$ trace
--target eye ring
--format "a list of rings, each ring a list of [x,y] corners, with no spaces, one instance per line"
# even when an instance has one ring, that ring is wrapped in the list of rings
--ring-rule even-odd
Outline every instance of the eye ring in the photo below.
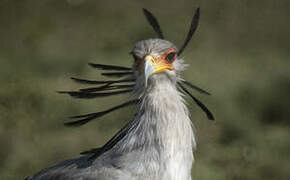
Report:
[[[176,52],[170,52],[170,53],[166,55],[166,60],[170,62],[173,62],[176,58]]]

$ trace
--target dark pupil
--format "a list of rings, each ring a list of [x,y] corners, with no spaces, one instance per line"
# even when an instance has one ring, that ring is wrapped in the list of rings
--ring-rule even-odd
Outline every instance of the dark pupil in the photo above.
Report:
[[[174,52],[170,52],[172,53],[169,53],[166,57],[167,60],[172,61],[176,58],[175,57],[176,53]]]

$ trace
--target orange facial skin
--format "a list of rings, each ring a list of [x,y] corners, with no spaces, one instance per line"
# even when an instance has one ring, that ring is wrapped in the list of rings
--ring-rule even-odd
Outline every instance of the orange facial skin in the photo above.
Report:
[[[150,60],[152,63],[156,68],[157,69],[153,72],[156,73],[163,72],[167,70],[174,70],[173,63],[176,58],[176,51],[174,48],[170,48],[172,49],[169,49],[164,53],[160,56],[159,57],[147,56],[142,59],[136,59],[136,67],[139,73],[143,72],[142,65],[146,60]],[[174,56],[171,56],[172,59],[168,59],[168,55],[171,53],[174,53]]]
[[[161,58],[168,62],[170,64],[172,64],[176,58],[176,50],[173,48],[172,48],[168,50],[163,54],[162,54]],[[174,60],[171,61],[167,59],[168,54],[170,54],[171,53],[175,53],[175,55]]]

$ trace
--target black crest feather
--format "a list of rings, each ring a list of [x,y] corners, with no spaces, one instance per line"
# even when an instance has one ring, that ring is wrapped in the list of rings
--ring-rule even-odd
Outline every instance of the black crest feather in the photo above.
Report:
[[[134,73],[131,71],[127,71],[125,72],[115,72],[101,73],[101,75],[108,77],[117,77],[117,78],[131,75]]]
[[[200,88],[195,85],[194,85],[190,82],[186,80],[182,80],[181,82],[191,88],[203,94],[210,95],[212,95],[210,93]]]
[[[143,7],[143,12],[146,18],[149,23],[153,28],[154,30],[157,34],[160,39],[164,39],[164,37],[159,24],[157,20],[151,12],[144,8]]]
[[[66,126],[80,126],[85,124],[94,119],[96,119],[105,115],[111,112],[127,106],[135,104],[139,102],[139,100],[135,99],[134,100],[128,101],[119,105],[113,107],[107,110],[99,112],[86,114],[82,115],[75,116],[69,117],[75,119],[80,119],[75,121],[65,123]]]
[[[105,84],[121,83],[128,82],[133,82],[136,80],[131,78],[129,79],[114,80],[100,81],[90,80],[77,78],[73,77],[71,77],[71,79],[79,83],[86,84],[100,84],[98,85]]]
[[[125,89],[127,90],[123,90],[108,92],[101,92],[95,93],[91,92],[79,91],[59,91],[58,93],[64,94],[68,94],[73,97],[76,98],[88,99],[93,98],[97,98],[110,96],[115,95],[121,94],[128,93],[133,91],[133,89]]]
[[[197,29],[200,15],[200,8],[197,8],[195,12],[194,16],[192,20],[190,28],[185,41],[184,40],[184,44],[181,47],[178,52],[178,55],[182,55],[181,54],[184,50],[191,39],[196,30]]]
[[[128,84],[122,85],[124,84],[118,85],[104,84],[106,85],[98,86],[100,87],[95,87],[87,88],[79,89],[79,91],[86,92],[94,92],[101,91],[116,90],[126,89],[130,89],[134,88],[135,85],[133,84]]]
[[[138,125],[138,121],[137,121],[131,120],[133,121],[130,121],[120,130],[103,146],[99,148],[94,148],[90,150],[86,151],[80,153],[83,154],[91,154],[93,155],[89,158],[91,159],[95,159],[93,158],[97,157],[108,150],[112,148],[123,138],[129,133]]]
[[[207,107],[200,101],[189,92],[181,83],[178,83],[179,87],[188,95],[192,98],[195,103],[206,113],[208,119],[210,120],[214,120],[214,116],[213,115]]]
[[[125,71],[130,71],[131,69],[132,68],[120,66],[110,65],[99,64],[93,63],[88,63],[91,67],[102,70],[110,70]]]

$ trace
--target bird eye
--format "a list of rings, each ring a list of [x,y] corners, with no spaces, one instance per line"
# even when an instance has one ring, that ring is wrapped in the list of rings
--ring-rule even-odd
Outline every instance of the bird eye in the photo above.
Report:
[[[166,59],[171,62],[175,60],[176,58],[176,52],[172,52],[168,54],[167,53]]]

